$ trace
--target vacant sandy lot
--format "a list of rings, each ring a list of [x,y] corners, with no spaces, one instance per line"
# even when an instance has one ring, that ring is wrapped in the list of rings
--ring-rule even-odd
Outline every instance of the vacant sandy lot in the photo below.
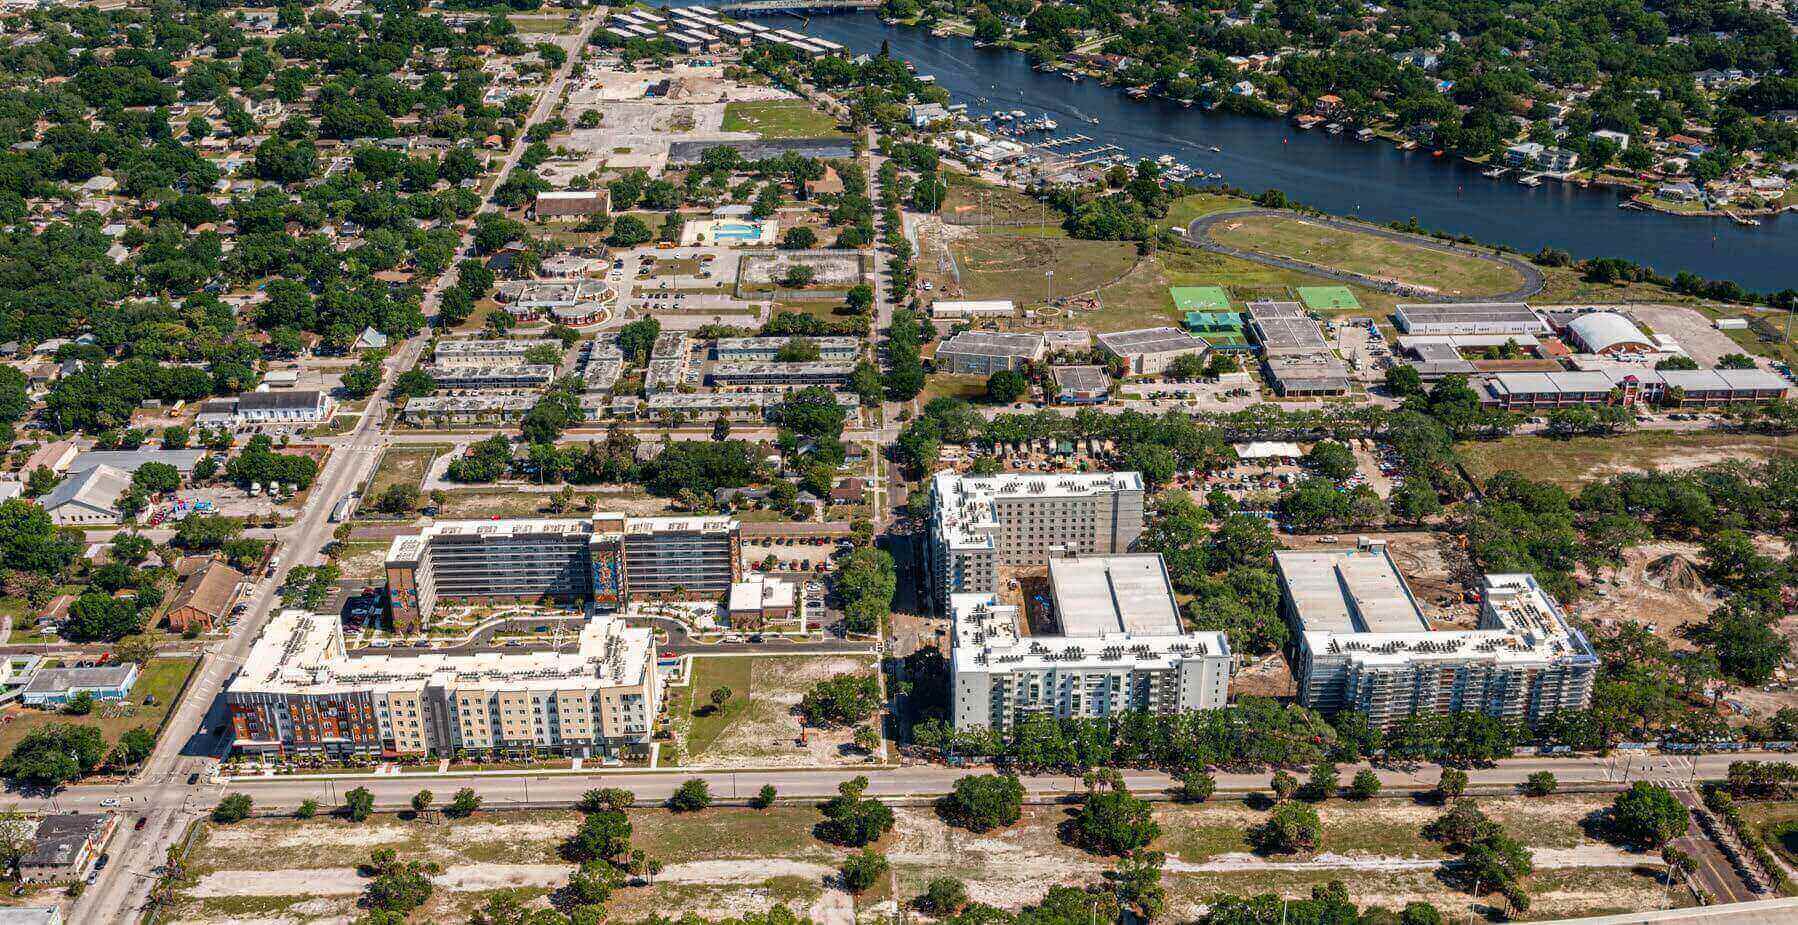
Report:
[[[195,884],[185,892],[175,920],[196,923],[348,922],[365,881],[353,869],[374,847],[394,847],[403,859],[432,859],[445,868],[421,921],[460,921],[493,890],[513,887],[538,896],[563,881],[571,868],[556,857],[555,848],[578,825],[575,813],[484,813],[470,820],[433,825],[382,815],[359,826],[338,820],[255,820],[212,832],[200,850]],[[1447,888],[1436,876],[1443,852],[1417,834],[1441,809],[1398,799],[1361,804],[1333,800],[1320,807],[1326,850],[1315,857],[1263,857],[1247,852],[1243,832],[1267,816],[1238,802],[1157,807],[1172,921],[1191,918],[1211,893],[1275,890],[1295,897],[1332,878],[1346,880],[1356,901],[1398,907],[1417,898],[1435,903],[1450,917],[1479,912],[1480,902]],[[820,817],[812,806],[782,806],[765,811],[722,809],[681,816],[657,809],[633,810],[633,845],[668,865],[654,883],[619,890],[609,906],[613,922],[693,912],[709,918],[741,914],[784,903],[820,922],[849,922],[857,902],[828,884],[845,851],[817,841],[810,830]],[[1049,885],[1095,883],[1113,863],[1063,844],[1055,834],[1066,807],[1027,807],[1020,824],[982,835],[947,827],[929,807],[897,807],[895,829],[879,845],[892,862],[898,898],[914,897],[934,876],[960,876],[977,900],[1012,908],[1039,899]],[[1600,796],[1569,795],[1537,800],[1519,798],[1480,800],[1481,807],[1533,850],[1538,870],[1528,880],[1536,917],[1659,906],[1658,860],[1591,841],[1581,825],[1607,802]],[[884,889],[861,900],[863,914],[888,897]]]
[[[874,670],[870,656],[820,656],[816,657],[730,657],[697,659],[692,688],[671,688],[669,695],[685,765],[712,768],[820,767],[863,764],[869,757],[850,745],[853,730],[846,728],[820,729],[813,727],[802,730],[797,707],[804,694],[816,683],[840,674],[868,674]],[[707,697],[718,686],[729,687],[735,695],[722,711],[710,711]]]

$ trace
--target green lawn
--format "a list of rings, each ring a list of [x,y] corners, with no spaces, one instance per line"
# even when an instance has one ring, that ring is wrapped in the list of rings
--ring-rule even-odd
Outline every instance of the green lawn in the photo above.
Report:
[[[1471,476],[1482,481],[1507,468],[1569,487],[1630,469],[1662,468],[1685,468],[1729,459],[1758,460],[1776,456],[1798,456],[1798,447],[1778,438],[1758,435],[1703,432],[1638,431],[1611,437],[1580,437],[1564,440],[1538,436],[1514,436],[1499,440],[1463,443],[1457,447]]]
[[[1135,246],[1127,242],[1098,241],[991,231],[954,243],[955,259],[960,269],[961,299],[1011,299],[1022,305],[1041,304],[1051,292],[1058,297],[1090,293],[1123,277],[1137,262]],[[948,276],[935,272],[934,259],[924,262],[925,276],[948,286]],[[1052,280],[1045,274],[1052,269],[1054,274]],[[1159,297],[1167,301],[1165,290]]]
[[[1171,201],[1167,216],[1155,223],[1158,228],[1175,228],[1184,229],[1193,219],[1225,210],[1253,207],[1253,203],[1245,199],[1212,193],[1196,193]]]
[[[754,660],[746,657],[695,657],[693,663],[691,684],[683,691],[677,689],[671,694],[675,723],[687,725],[686,744],[686,757],[690,759],[702,754],[734,721],[748,710],[752,697],[751,669]],[[721,687],[728,687],[732,696],[720,706],[714,709],[709,698],[712,691]]]
[[[921,403],[926,404],[931,400],[941,397],[953,397],[975,402],[984,400],[986,393],[986,378],[977,375],[962,374],[938,373],[929,377],[919,399]]]
[[[724,131],[756,133],[764,138],[815,138],[841,135],[834,118],[811,107],[808,102],[797,100],[727,103],[722,127]]]
[[[387,447],[365,493],[365,500],[371,502],[390,486],[401,484],[420,485],[431,462],[436,456],[451,449],[449,444],[398,444]]]
[[[145,726],[159,732],[180,690],[198,662],[197,657],[178,658],[155,658],[145,665],[128,697],[119,703],[97,704],[93,712],[84,716],[67,715],[55,710],[19,707],[6,713],[11,719],[0,726],[0,754],[6,754],[31,731],[55,723],[100,727],[110,747],[126,730]],[[155,705],[145,706],[145,698],[154,696]]]
[[[1351,272],[1378,279],[1394,280],[1456,296],[1484,296],[1508,291],[1523,283],[1517,271],[1496,262],[1406,244],[1379,236],[1314,223],[1295,216],[1256,215],[1222,221],[1211,230],[1212,239],[1229,246]]]

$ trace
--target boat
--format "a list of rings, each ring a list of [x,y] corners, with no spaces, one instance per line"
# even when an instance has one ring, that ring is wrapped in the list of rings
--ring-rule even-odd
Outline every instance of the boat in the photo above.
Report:
[[[1047,132],[1052,132],[1058,129],[1058,123],[1054,120],[1049,118],[1045,115],[1038,123],[1041,130]]]
[[[1214,153],[1221,153],[1221,147],[1214,145],[1209,146],[1208,150]]]
[[[1532,188],[1540,186],[1541,180],[1539,175],[1527,175],[1520,178],[1517,182],[1521,185]]]
[[[1503,166],[1495,166],[1482,171],[1482,175],[1486,177],[1495,179],[1501,177],[1508,172],[1508,168]]]
[[[1338,135],[1344,130],[1344,126],[1339,123],[1332,122],[1325,126],[1327,132],[1333,135]]]
[[[1014,110],[1010,112],[1010,116],[1015,119],[1021,119],[1026,117],[1027,113],[1022,110]]]
[[[1078,74],[1071,72],[1067,72],[1063,74],[1070,82],[1079,83],[1081,79]]]
[[[1170,154],[1163,154],[1156,159],[1157,164],[1164,166],[1169,166],[1175,164],[1175,158]]]
[[[1367,128],[1362,128],[1356,132],[1356,139],[1361,142],[1370,142],[1375,136],[1374,130]]]
[[[1090,124],[1099,124],[1100,120],[1096,117],[1088,117],[1087,120]]]

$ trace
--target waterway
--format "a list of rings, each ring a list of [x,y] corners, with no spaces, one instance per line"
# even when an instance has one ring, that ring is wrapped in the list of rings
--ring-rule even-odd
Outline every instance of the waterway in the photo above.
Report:
[[[920,74],[929,74],[973,115],[1022,109],[1033,117],[1046,113],[1060,124],[1058,135],[1082,134],[1095,139],[1081,148],[1113,143],[1133,158],[1169,155],[1198,169],[1222,174],[1223,182],[1254,192],[1276,187],[1296,201],[1334,213],[1380,222],[1416,220],[1424,227],[1532,252],[1549,245],[1582,257],[1618,257],[1645,264],[1668,276],[1682,270],[1764,291],[1798,286],[1798,214],[1764,220],[1760,227],[1739,226],[1724,218],[1690,218],[1618,209],[1625,197],[1606,189],[1585,189],[1545,179],[1536,189],[1520,186],[1512,175],[1492,180],[1470,166],[1420,150],[1405,152],[1384,141],[1356,142],[1351,135],[1299,130],[1286,121],[1212,113],[1155,99],[1133,100],[1114,87],[1033,70],[1023,54],[975,47],[967,37],[933,37],[927,30],[886,25],[871,12],[798,18],[788,15],[758,18],[767,24],[833,40],[857,52],[877,53],[885,41],[891,54],[912,61]]]

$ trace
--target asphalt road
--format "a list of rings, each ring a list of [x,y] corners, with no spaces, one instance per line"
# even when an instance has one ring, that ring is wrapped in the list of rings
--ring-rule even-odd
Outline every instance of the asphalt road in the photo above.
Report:
[[[1189,224],[1186,235],[1188,242],[1202,249],[1274,267],[1294,270],[1344,283],[1403,295],[1421,302],[1515,302],[1534,297],[1546,287],[1546,279],[1540,269],[1525,259],[1484,249],[1460,246],[1428,237],[1401,232],[1365,223],[1272,209],[1236,209],[1198,217]],[[1220,221],[1245,218],[1260,215],[1269,215],[1289,218],[1302,217],[1306,222],[1380,237],[1408,245],[1492,262],[1511,268],[1522,276],[1525,283],[1509,292],[1462,297],[1453,297],[1415,291],[1402,285],[1352,272],[1313,265],[1301,261],[1236,248],[1217,242],[1210,237],[1210,228]]]

